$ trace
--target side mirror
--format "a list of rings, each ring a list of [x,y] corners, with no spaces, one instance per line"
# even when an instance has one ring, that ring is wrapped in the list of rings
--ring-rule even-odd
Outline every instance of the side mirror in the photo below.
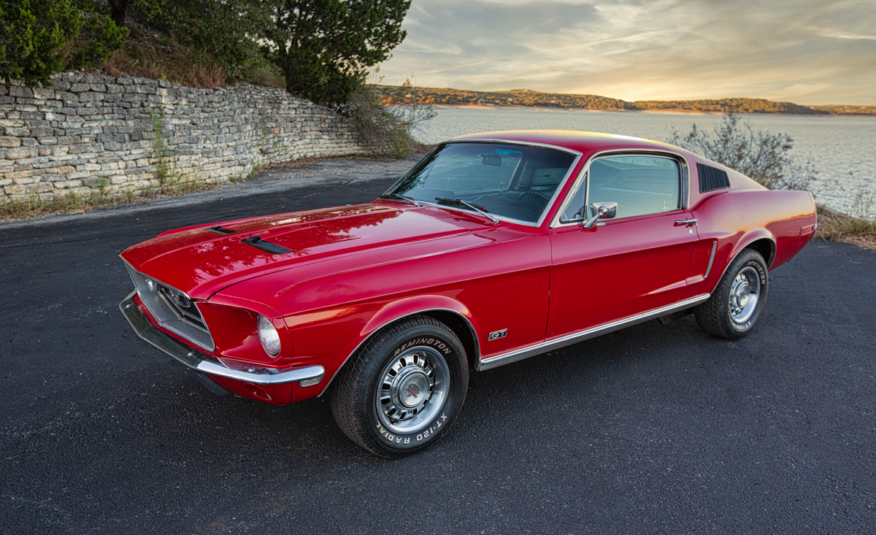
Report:
[[[598,219],[610,219],[616,217],[617,211],[617,202],[599,202],[590,204],[591,210],[596,214],[583,224],[583,228],[586,229],[592,228]]]

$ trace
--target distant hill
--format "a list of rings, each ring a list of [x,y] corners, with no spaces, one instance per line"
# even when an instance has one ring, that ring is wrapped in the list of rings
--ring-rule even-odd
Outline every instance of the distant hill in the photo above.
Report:
[[[764,99],[738,98],[727,98],[714,100],[668,101],[636,101],[632,103],[633,109],[646,110],[666,110],[708,112],[723,112],[732,111],[738,113],[767,113],[816,115],[829,113],[830,112],[788,102],[777,102]]]
[[[876,106],[859,106],[837,105],[817,105],[811,107],[816,109],[828,112],[835,115],[876,115]]]
[[[740,98],[731,98],[712,100],[663,101],[637,101],[631,102],[597,95],[546,93],[523,89],[515,89],[507,91],[481,91],[420,87],[410,88],[399,100],[397,87],[376,85],[376,89],[383,94],[385,103],[449,105],[517,106],[568,108],[615,111],[665,111],[763,113],[815,115],[876,115],[876,106],[804,106],[789,102],[776,102],[764,99]]]

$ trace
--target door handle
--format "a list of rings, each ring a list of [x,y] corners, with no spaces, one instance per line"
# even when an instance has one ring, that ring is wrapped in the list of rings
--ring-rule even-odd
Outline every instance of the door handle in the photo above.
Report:
[[[697,224],[697,219],[695,218],[690,218],[688,219],[680,220],[676,220],[675,222],[675,226],[685,225],[689,226],[693,226]]]

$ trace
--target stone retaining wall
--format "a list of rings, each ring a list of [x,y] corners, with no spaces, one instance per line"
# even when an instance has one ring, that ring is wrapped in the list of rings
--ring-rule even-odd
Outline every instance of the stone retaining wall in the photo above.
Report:
[[[100,195],[140,194],[179,181],[221,182],[245,176],[261,165],[300,158],[351,155],[365,152],[350,121],[329,109],[291,96],[283,90],[243,84],[214,90],[195,89],[163,81],[67,73],[53,77],[53,88],[40,88],[0,85],[0,204],[39,196],[45,199],[61,194]]]

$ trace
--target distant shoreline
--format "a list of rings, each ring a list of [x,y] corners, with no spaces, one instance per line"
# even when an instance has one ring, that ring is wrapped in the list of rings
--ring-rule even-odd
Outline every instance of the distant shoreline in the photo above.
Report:
[[[583,107],[526,106],[522,105],[465,104],[427,104],[436,109],[487,110],[511,109],[516,110],[551,111],[583,112],[592,113],[617,113],[640,114],[667,115],[714,116],[724,116],[727,112],[717,111],[706,111],[679,109],[659,109],[642,110],[620,109],[595,109]],[[876,118],[876,115],[864,113],[857,114],[853,113],[836,114],[832,113],[807,114],[803,113],[784,113],[752,112],[736,111],[740,115],[788,116],[830,118],[851,116],[856,117],[869,117]]]
[[[593,113],[605,113],[609,112],[628,113],[676,114],[703,115],[724,115],[724,112],[713,112],[689,110],[634,110],[612,109],[596,109],[584,107],[565,107],[543,106],[507,105],[477,104],[430,104],[433,108],[442,109],[473,109],[486,110],[507,109],[545,111],[581,111]]]
[[[850,115],[855,116],[876,116],[876,105],[866,106],[838,105],[801,105],[791,102],[781,102],[758,98],[730,98],[687,100],[653,100],[629,101],[597,95],[554,93],[545,93],[524,89],[517,89],[506,91],[480,91],[424,87],[373,85],[385,105],[425,105],[464,109],[524,108],[600,112],[610,111],[661,114],[707,115],[723,115],[727,113],[810,116]]]

